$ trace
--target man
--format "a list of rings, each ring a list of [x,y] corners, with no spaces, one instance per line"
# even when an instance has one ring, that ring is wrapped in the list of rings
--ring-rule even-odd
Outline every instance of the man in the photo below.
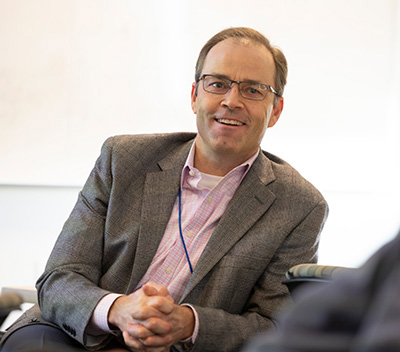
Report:
[[[37,283],[40,310],[36,306],[10,329],[15,330],[31,321],[51,327],[52,331],[77,341],[88,349],[97,350],[119,339],[125,349],[151,352],[188,349],[195,351],[236,351],[248,337],[257,332],[275,327],[277,312],[289,302],[289,293],[281,283],[287,270],[295,264],[315,261],[319,235],[327,215],[327,204],[319,192],[281,159],[260,150],[260,144],[266,129],[277,123],[283,108],[283,93],[287,71],[286,60],[281,51],[271,46],[266,38],[256,31],[246,28],[231,28],[218,33],[203,48],[197,61],[195,82],[192,87],[191,102],[197,121],[198,134],[186,133],[115,137],[108,140],[54,248],[44,272]],[[21,341],[29,326],[5,336],[5,348]]]
[[[248,345],[245,352],[372,352],[400,352],[399,330],[400,326],[400,306],[399,302],[400,288],[400,232],[396,238],[384,246],[371,257],[361,268],[347,272],[339,276],[326,286],[316,287],[306,287],[298,297],[298,303],[285,313],[282,324],[276,333],[254,339]]]

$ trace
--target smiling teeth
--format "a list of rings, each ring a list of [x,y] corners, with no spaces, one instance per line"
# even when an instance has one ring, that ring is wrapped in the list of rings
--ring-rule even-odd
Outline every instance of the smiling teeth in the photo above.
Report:
[[[241,126],[245,124],[236,120],[222,119],[218,119],[217,121],[224,124],[231,125]]]

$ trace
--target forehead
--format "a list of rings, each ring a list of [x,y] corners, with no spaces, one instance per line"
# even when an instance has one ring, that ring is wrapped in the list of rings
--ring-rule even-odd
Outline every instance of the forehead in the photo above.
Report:
[[[269,84],[273,84],[275,75],[275,65],[272,55],[268,49],[261,44],[250,41],[227,39],[215,45],[209,52],[205,60],[202,73],[211,74],[222,74],[234,80],[254,80]]]

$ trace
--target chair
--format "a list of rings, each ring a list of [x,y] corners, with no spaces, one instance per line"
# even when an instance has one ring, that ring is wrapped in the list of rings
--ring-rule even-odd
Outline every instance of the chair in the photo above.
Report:
[[[282,282],[288,287],[290,293],[295,295],[299,287],[302,286],[314,284],[321,285],[326,284],[332,281],[334,277],[341,273],[348,271],[355,270],[352,268],[337,266],[331,266],[316,264],[299,264],[289,269],[286,275],[287,280]]]
[[[23,313],[26,307],[24,307],[25,303],[32,304],[37,303],[36,289],[33,287],[3,287],[1,291],[0,298],[0,328],[4,322],[10,320],[10,323]],[[0,339],[4,335],[4,331],[0,331]]]
[[[19,295],[15,293],[5,293],[0,295],[0,325],[2,324],[11,311],[20,309],[20,306],[23,302],[22,297]]]

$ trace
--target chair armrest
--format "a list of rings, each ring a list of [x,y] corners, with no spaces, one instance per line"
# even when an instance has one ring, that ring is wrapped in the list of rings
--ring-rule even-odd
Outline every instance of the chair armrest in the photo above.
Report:
[[[19,295],[24,303],[37,303],[37,292],[35,287],[33,286],[4,286],[6,287],[2,287],[1,294],[1,295],[5,294],[12,293]]]
[[[25,310],[29,308],[25,307],[38,302],[37,301],[37,293],[35,287],[25,287],[19,286],[17,287],[3,287],[1,291],[0,298],[0,339],[4,332],[2,330],[15,320],[19,316],[23,313],[24,309]]]
[[[341,273],[348,271],[355,270],[352,268],[337,266],[332,266],[316,264],[299,264],[289,269],[286,275],[287,280],[281,282],[288,287],[290,293],[293,294],[296,289],[300,286],[308,285],[312,283],[317,284],[325,284],[333,280],[334,277]]]
[[[316,279],[330,281],[338,274],[345,271],[353,270],[352,268],[337,266],[332,266],[316,264],[299,264],[294,266],[288,270],[286,274],[286,278],[290,280],[291,279]]]

